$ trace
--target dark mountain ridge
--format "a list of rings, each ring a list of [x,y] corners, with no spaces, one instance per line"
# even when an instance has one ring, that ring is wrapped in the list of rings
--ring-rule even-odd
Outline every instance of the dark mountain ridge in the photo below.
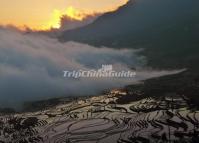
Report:
[[[192,68],[197,69],[197,63],[199,60],[199,44],[198,40],[199,34],[199,1],[195,0],[130,0],[127,5],[120,7],[116,12],[112,12],[105,14],[97,19],[94,23],[88,25],[82,28],[79,28],[74,30],[66,31],[59,37],[61,41],[76,41],[91,44],[97,46],[106,46],[116,48],[145,48],[143,54],[147,57],[149,65],[158,68]]]

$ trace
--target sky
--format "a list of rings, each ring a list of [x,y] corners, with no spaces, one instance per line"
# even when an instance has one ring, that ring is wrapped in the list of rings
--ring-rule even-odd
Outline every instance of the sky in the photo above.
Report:
[[[78,20],[82,20],[86,17],[91,14],[92,15],[96,13],[102,13],[115,10],[120,6],[123,5],[129,1],[127,0],[0,0],[1,1],[0,10],[0,25],[12,25],[22,29],[26,26],[32,29],[37,30],[46,30],[51,28],[51,27],[55,28],[59,28],[60,26],[60,17],[63,15],[67,15],[71,18]]]

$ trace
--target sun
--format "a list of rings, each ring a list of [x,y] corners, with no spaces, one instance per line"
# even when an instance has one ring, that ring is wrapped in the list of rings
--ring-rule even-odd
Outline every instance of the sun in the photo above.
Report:
[[[65,16],[71,19],[71,20],[82,21],[87,17],[90,15],[92,15],[92,13],[87,13],[83,11],[73,8],[75,7],[70,6],[68,7],[63,11],[58,10],[56,9],[54,10],[48,23],[49,24],[47,24],[44,26],[43,26],[42,30],[55,29],[59,29],[61,26],[61,21],[60,23],[61,17]]]
[[[62,16],[62,12],[58,10],[55,9],[52,14],[48,22],[41,27],[41,30],[48,30],[53,28],[54,29],[59,29],[61,27],[60,18]]]
[[[52,19],[50,23],[50,26],[53,28],[57,29],[61,27],[60,20],[60,18],[62,15],[61,11],[57,10],[54,10],[53,13]]]

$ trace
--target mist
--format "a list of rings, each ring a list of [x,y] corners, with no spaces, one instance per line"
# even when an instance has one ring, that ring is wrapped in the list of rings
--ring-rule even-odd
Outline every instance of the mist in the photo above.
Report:
[[[41,100],[55,97],[68,96],[94,95],[99,93],[103,90],[119,87],[137,82],[141,80],[178,72],[179,71],[161,71],[145,70],[144,67],[147,61],[145,57],[136,55],[140,51],[138,50],[128,49],[116,50],[109,47],[95,47],[82,43],[70,42],[62,43],[57,40],[41,34],[32,34],[24,33],[14,29],[5,28],[1,27],[0,30],[0,107],[20,107],[21,104],[26,101]],[[107,65],[112,64],[115,70],[120,69],[127,70],[131,70],[131,68],[137,68],[142,69],[137,72],[137,77],[129,79],[125,78],[81,78],[79,79],[63,78],[63,70],[84,70],[99,69],[103,64]]]

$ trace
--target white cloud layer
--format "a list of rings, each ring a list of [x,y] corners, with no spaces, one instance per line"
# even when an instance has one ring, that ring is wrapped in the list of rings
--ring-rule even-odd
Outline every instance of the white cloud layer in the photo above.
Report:
[[[167,71],[139,71],[135,79],[112,79],[104,78],[100,79],[88,78],[78,80],[65,78],[63,76],[63,70],[90,70],[94,68],[100,68],[102,64],[112,64],[115,69],[120,69],[129,70],[129,67],[141,67],[145,61],[144,58],[136,55],[136,50],[129,49],[117,50],[110,48],[104,48],[106,47],[99,48],[84,44],[72,42],[62,43],[55,39],[49,38],[49,37],[37,34],[25,34],[12,29],[0,28],[0,106],[10,106],[15,107],[24,101],[44,99],[54,97],[77,95],[89,95],[98,93],[103,90],[109,88],[120,87],[141,80],[162,75],[175,73],[176,71],[169,72]]]

